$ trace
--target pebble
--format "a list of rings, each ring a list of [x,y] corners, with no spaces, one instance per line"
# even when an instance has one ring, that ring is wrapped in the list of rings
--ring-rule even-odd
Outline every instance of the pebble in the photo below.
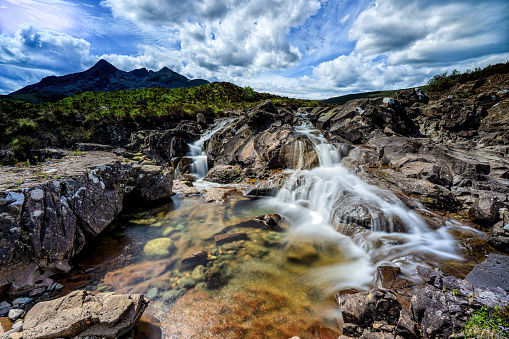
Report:
[[[45,293],[46,289],[45,287],[39,287],[41,288],[37,288],[31,291],[29,294],[30,297],[35,297],[41,295]]]
[[[166,301],[171,301],[175,300],[184,295],[185,295],[186,291],[186,289],[181,289],[179,290],[170,290],[162,294],[162,299]]]
[[[23,315],[24,311],[25,310],[19,309],[11,309],[8,314],[8,318],[12,321],[15,321]]]
[[[191,277],[190,276],[186,276],[180,279],[179,279],[177,284],[180,289],[186,288],[190,288],[196,285],[196,281]]]
[[[18,298],[13,301],[13,306],[23,305],[23,306],[27,304],[33,300],[32,298]]]
[[[158,288],[154,287],[150,289],[149,289],[145,296],[150,300],[154,300],[157,297],[158,293]]]

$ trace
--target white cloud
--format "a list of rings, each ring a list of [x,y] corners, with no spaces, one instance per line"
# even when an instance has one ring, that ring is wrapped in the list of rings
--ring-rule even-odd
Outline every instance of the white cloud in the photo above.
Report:
[[[68,34],[57,32],[53,30],[42,28],[33,23],[20,24],[14,35],[0,34],[0,65],[3,69],[0,81],[0,88],[4,91],[12,91],[37,81],[44,76],[74,72],[84,69],[92,65],[96,58],[89,55],[90,45],[86,40],[75,38]]]
[[[4,32],[13,33],[21,23],[32,22],[41,27],[59,31],[68,31],[76,28],[77,21],[79,17],[78,9],[74,4],[59,0],[53,0],[49,2],[45,2],[30,0],[2,0],[3,4],[0,13],[0,31]]]
[[[288,42],[287,37],[291,28],[301,25],[320,9],[320,2],[316,0],[210,0],[204,1],[124,0],[106,0],[101,3],[111,9],[116,17],[127,18],[144,25],[158,25],[162,27],[170,27],[179,31],[175,38],[180,45],[179,56],[189,63],[188,69],[196,70],[201,69],[204,74],[211,72],[235,75],[241,73],[248,75],[265,71],[284,69],[297,65],[302,55],[299,50]],[[176,44],[171,39],[168,44]]]

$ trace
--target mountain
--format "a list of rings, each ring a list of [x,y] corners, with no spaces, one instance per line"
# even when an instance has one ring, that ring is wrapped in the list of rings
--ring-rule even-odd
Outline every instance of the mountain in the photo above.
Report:
[[[49,76],[44,78],[38,83],[28,86],[9,94],[12,96],[31,94],[43,95],[60,98],[71,95],[77,92],[96,91],[110,91],[156,87],[160,87],[169,89],[183,87],[189,88],[198,86],[209,83],[207,80],[200,79],[192,80],[165,67],[156,72],[142,68],[127,72],[120,70],[105,60],[101,59],[92,67],[85,71],[62,76]]]

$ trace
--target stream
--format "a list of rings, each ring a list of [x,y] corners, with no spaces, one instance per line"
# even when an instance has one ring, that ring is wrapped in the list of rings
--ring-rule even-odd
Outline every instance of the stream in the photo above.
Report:
[[[226,204],[206,203],[198,196],[174,196],[170,203],[139,211],[122,213],[106,232],[90,243],[74,262],[75,267],[70,276],[59,281],[65,285],[63,293],[80,288],[104,292],[142,293],[151,300],[136,338],[292,338],[333,338],[339,335],[342,322],[341,314],[334,297],[336,292],[349,289],[364,290],[373,286],[376,268],[380,265],[398,266],[407,279],[418,281],[417,267],[425,266],[464,275],[477,262],[458,246],[459,239],[479,236],[475,231],[455,220],[439,219],[443,226],[436,229],[429,227],[421,212],[434,215],[422,207],[412,211],[392,192],[369,185],[341,165],[339,153],[303,116],[294,133],[311,142],[319,158],[320,166],[309,170],[298,169],[303,159],[296,159],[297,169],[286,171],[287,182],[277,195],[272,197],[250,197],[232,194]],[[226,126],[229,121],[225,120],[189,146],[193,174],[198,180],[195,184],[199,187],[219,186],[202,181],[208,170],[204,144],[212,135]],[[205,261],[190,268],[182,266],[182,259],[205,250]],[[278,214],[283,218],[277,226],[268,226],[253,218],[268,214]],[[221,243],[214,240],[214,235],[243,233],[236,241]],[[300,142],[296,142],[295,151],[302,149]],[[366,227],[352,227],[354,222]]]

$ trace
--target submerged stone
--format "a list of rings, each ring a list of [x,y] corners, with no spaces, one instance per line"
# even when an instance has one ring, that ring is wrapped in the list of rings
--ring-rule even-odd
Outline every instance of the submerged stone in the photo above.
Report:
[[[157,256],[159,257],[172,255],[175,250],[175,246],[173,242],[170,238],[158,238],[150,241],[144,246],[144,251],[145,255],[150,256]]]

